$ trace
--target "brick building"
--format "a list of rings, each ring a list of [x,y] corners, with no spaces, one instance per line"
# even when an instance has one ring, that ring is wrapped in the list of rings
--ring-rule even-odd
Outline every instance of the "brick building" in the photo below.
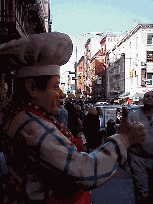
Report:
[[[85,82],[84,84],[85,79],[85,75],[84,62],[84,57],[83,55],[77,64],[77,77],[78,75],[77,85],[78,93],[82,94],[85,93]]]

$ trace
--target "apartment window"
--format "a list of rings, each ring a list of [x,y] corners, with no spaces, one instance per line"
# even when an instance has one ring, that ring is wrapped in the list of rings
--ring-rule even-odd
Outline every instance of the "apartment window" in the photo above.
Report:
[[[124,72],[125,65],[125,61],[123,61],[123,70]]]
[[[120,65],[119,63],[118,73],[120,73]]]
[[[118,87],[120,90],[120,79],[118,82]]]
[[[153,44],[153,33],[149,33],[147,36],[147,44]]]
[[[147,62],[153,62],[153,51],[147,51]]]
[[[114,83],[114,89],[116,86],[116,80]]]
[[[138,54],[136,54],[136,60],[138,60]]]
[[[123,88],[124,90],[125,83],[124,79],[123,82]]]
[[[138,37],[136,37],[136,50],[138,47]]]

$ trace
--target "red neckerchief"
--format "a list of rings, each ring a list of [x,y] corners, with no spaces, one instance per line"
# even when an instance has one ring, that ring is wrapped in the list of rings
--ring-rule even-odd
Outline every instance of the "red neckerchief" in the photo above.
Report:
[[[33,113],[38,116],[54,124],[63,135],[70,139],[70,140],[77,148],[78,152],[83,151],[84,151],[82,143],[82,138],[74,138],[72,134],[68,129],[68,128],[63,125],[58,123],[58,122],[54,117],[47,114],[44,115],[42,110],[36,110],[35,108],[24,105],[19,107],[16,107],[15,103],[12,101],[11,100],[5,108],[4,108],[2,112],[3,116],[1,119],[1,124],[2,124],[1,128],[3,128],[11,118],[13,118],[17,115],[24,110],[26,110]],[[90,204],[91,202],[90,191],[84,192],[83,191],[81,192],[75,193],[75,197],[72,198],[74,199],[67,199],[65,198],[66,201],[60,200],[56,200],[55,197],[50,196],[50,199],[46,200],[45,203],[48,204],[55,203],[55,204],[59,203],[64,204]]]
[[[24,103],[20,106],[19,107],[15,105],[16,104],[12,101],[10,101],[7,106],[3,109],[3,116],[1,120],[1,127],[3,128],[11,118],[13,118],[17,115],[24,110],[26,110],[33,113],[42,118],[54,124],[59,131],[65,136],[76,146],[78,151],[84,151],[83,145],[82,142],[82,138],[74,138],[72,134],[69,129],[62,124],[59,124],[57,120],[54,117],[44,112],[44,110],[38,107],[38,109],[35,109],[35,105],[31,104],[29,108],[28,103],[29,102],[22,102]],[[43,114],[45,113],[45,115]]]
[[[44,114],[46,115],[42,114],[45,112],[43,110],[39,108],[38,110],[33,107],[34,106],[29,107],[25,106],[22,106],[22,109],[25,110],[26,110],[33,113],[38,116],[44,119],[45,120],[46,120],[53,123],[62,134],[71,140],[71,139],[75,139],[74,138],[72,134],[69,129],[62,124],[59,123],[55,118],[55,117],[48,115],[50,114]]]

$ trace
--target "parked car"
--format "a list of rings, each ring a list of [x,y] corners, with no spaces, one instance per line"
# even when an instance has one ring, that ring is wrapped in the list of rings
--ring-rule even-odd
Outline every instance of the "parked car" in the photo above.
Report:
[[[108,105],[108,103],[106,102],[96,102],[95,106],[96,105]]]

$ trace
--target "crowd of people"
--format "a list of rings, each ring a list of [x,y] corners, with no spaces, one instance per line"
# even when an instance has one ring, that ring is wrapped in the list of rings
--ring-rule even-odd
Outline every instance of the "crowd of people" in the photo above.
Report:
[[[120,128],[118,134],[114,134],[108,137],[104,144],[100,143],[102,133],[99,125],[103,123],[102,112],[91,107],[88,110],[88,114],[83,114],[82,109],[77,103],[75,107],[71,102],[67,100],[64,107],[62,101],[65,96],[59,87],[60,81],[60,66],[66,64],[71,57],[73,45],[71,40],[68,35],[57,32],[35,34],[25,37],[0,45],[0,60],[3,65],[0,72],[14,71],[15,75],[13,93],[0,114],[0,128],[2,143],[2,148],[10,176],[10,183],[4,196],[4,204],[10,203],[13,204],[25,204],[44,203],[51,204],[55,203],[60,204],[91,204],[90,190],[98,187],[108,181],[114,174],[119,166],[126,162],[128,150],[133,144],[143,144],[146,133],[145,126],[137,121],[129,122],[127,107],[122,107],[122,119]],[[89,146],[93,148],[92,152],[85,152],[83,146],[85,142],[85,137]]]
[[[73,101],[71,98],[67,98],[64,100],[63,98],[62,102],[62,106],[61,106],[59,115],[55,116],[59,123],[60,122],[64,124],[66,124],[66,126],[72,133],[74,137],[79,137],[83,135],[85,139],[87,148],[87,152],[89,153],[89,149],[94,149],[106,141],[107,137],[107,131],[105,131],[104,117],[103,114],[102,110],[100,107],[96,107],[96,108],[90,105],[85,105],[84,107],[84,104],[79,102],[75,103]],[[114,135],[117,132],[115,131]],[[94,139],[93,137],[94,134]]]

